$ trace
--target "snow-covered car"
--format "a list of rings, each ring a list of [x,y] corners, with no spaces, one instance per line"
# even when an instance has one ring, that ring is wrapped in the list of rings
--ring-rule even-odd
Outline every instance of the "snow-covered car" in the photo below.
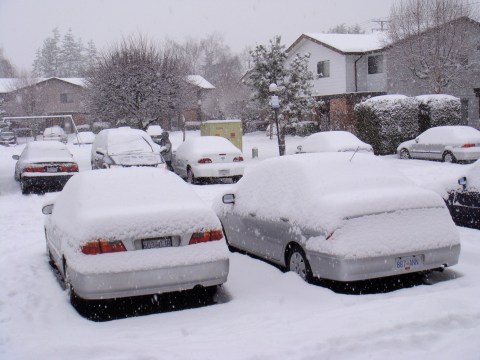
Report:
[[[10,146],[11,145],[15,145],[17,142],[16,136],[14,132],[6,129],[0,131],[0,145]]]
[[[46,214],[45,231],[48,255],[58,269],[70,289],[70,297],[74,305],[82,300],[119,298],[203,288],[212,295],[217,286],[226,282],[229,268],[229,255],[218,216],[192,191],[187,184],[174,174],[163,169],[141,167],[82,172],[72,178],[54,202],[45,204],[42,211]]]
[[[59,126],[52,126],[54,127],[49,127],[44,130],[43,135],[43,140],[46,141],[60,141],[66,143],[68,138],[67,135],[63,129]]]
[[[366,154],[357,154],[354,158],[348,153],[320,153],[316,154],[292,155],[265,160],[244,176],[232,193],[228,193],[214,202],[214,207],[223,225],[227,242],[231,248],[242,250],[296,272],[307,281],[318,278],[342,281],[354,281],[443,268],[457,264],[460,251],[459,234],[441,196],[434,192],[418,187],[388,164],[385,160]]]
[[[161,167],[165,167],[164,161],[160,154],[160,150],[158,145],[154,143],[150,136],[145,131],[122,126],[121,128],[103,130],[98,133],[92,145],[91,154],[91,163],[92,169],[100,169],[118,167],[142,166]]]
[[[219,136],[202,136],[188,139],[179,146],[174,154],[172,163],[175,173],[184,178],[190,183],[194,184],[208,178],[231,178],[233,182],[237,182],[243,176],[244,170],[244,160],[242,152],[227,139]]]
[[[429,129],[420,134],[416,139],[407,141],[400,144],[397,149],[398,156],[402,159],[408,159],[412,158],[419,159],[437,160],[447,162],[472,162],[480,159],[480,131],[474,128],[467,126],[437,126]]]
[[[373,154],[373,150],[372,146],[360,140],[353,134],[347,131],[326,131],[313,134],[307,137],[303,140],[302,144],[297,147],[297,153],[335,152],[354,152],[356,151],[369,153]]]
[[[14,178],[21,183],[21,189],[23,194],[29,193],[32,190],[37,189],[40,191],[46,191],[52,189],[57,189],[61,190],[67,181],[75,174],[79,171],[78,165],[66,145],[60,142],[50,141],[47,142],[37,141],[35,142],[28,142],[21,154],[11,156],[16,161]]]
[[[457,180],[460,186],[454,188],[448,192],[448,198],[446,202],[453,219],[457,225],[480,229],[480,160],[477,160],[466,172],[464,176]]]
[[[163,131],[162,127],[159,125],[149,125],[146,131],[151,137],[154,142],[158,144],[160,143],[161,138]]]
[[[73,139],[73,144],[79,145],[77,144],[93,144],[94,141],[96,136],[93,132],[89,131],[83,131],[76,133]]]

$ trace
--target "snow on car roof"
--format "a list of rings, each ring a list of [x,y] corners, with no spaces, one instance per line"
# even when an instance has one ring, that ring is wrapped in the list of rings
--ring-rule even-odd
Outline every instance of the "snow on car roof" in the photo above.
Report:
[[[480,143],[480,131],[472,127],[468,126],[437,126],[439,127],[434,127],[427,130],[424,133],[420,134],[420,137],[428,137],[428,142],[453,143],[457,142],[462,143]]]
[[[161,234],[179,235],[204,228],[219,228],[219,221],[213,212],[203,202],[184,181],[174,174],[164,169],[143,167],[85,171],[78,173],[70,179],[57,199],[52,216],[54,216],[65,232],[79,241],[103,236],[111,239],[136,238],[141,234],[146,237]]]
[[[341,151],[356,150],[358,146],[364,149],[371,149],[370,145],[363,142],[350,132],[344,131],[327,131],[313,134],[307,137],[302,143],[302,151],[307,152]]]
[[[22,160],[26,162],[49,162],[53,161],[58,162],[72,162],[74,161],[67,147],[63,143],[55,141],[35,141],[27,144],[23,153],[22,154]]]
[[[241,214],[255,213],[257,217],[268,219],[288,218],[293,224],[301,224],[307,228],[318,229],[319,224],[324,225],[323,231],[335,230],[346,217],[385,211],[392,211],[414,207],[445,206],[443,200],[436,193],[418,187],[383,160],[374,156],[358,153],[352,158],[352,153],[314,153],[312,154],[293,155],[265,160],[244,177],[237,185],[235,208]],[[221,204],[216,206],[216,211],[220,214],[227,209]]]
[[[63,129],[59,126],[57,125],[55,126],[49,127],[44,130],[44,135],[51,134],[63,134],[65,133]]]
[[[146,131],[149,135],[154,136],[161,135],[163,132],[163,130],[161,126],[159,125],[150,125],[147,129]]]
[[[217,136],[202,136],[189,139],[180,145],[177,149],[177,155],[183,154],[185,156],[204,156],[213,154],[226,153],[230,153],[241,154],[241,151],[230,142],[230,141],[223,137]]]

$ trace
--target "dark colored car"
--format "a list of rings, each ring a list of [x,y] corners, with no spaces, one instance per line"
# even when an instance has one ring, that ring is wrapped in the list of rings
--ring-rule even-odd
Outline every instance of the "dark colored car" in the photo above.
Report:
[[[457,183],[463,187],[449,191],[449,195],[446,202],[454,221],[457,225],[471,228],[480,229],[480,160],[477,160],[467,172],[465,177],[461,177]]]
[[[15,145],[17,142],[16,136],[14,132],[9,130],[4,130],[0,132],[0,145],[10,146],[11,145]]]

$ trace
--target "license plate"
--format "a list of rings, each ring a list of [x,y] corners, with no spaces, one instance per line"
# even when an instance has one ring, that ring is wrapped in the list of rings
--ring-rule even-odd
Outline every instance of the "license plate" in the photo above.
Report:
[[[50,173],[54,173],[58,171],[58,168],[54,166],[47,166],[47,172]]]
[[[230,175],[230,172],[227,168],[227,170],[219,170],[219,176],[226,176]]]
[[[399,257],[395,259],[395,268],[398,270],[403,270],[407,271],[418,268],[422,265],[422,261],[421,256],[415,255],[413,256]]]
[[[169,237],[165,238],[149,239],[146,239],[142,240],[142,249],[149,249],[158,248],[171,247],[172,245],[172,239]]]

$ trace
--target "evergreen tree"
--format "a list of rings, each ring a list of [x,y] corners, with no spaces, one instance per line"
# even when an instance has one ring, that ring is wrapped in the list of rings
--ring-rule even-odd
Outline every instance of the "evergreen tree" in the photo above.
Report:
[[[95,43],[91,40],[87,43],[87,46],[85,50],[86,54],[85,59],[85,70],[88,71],[88,70],[93,68],[97,63],[99,59],[98,53],[97,50]]]
[[[311,114],[314,106],[314,102],[311,96],[311,82],[313,79],[313,74],[308,68],[308,62],[309,54],[295,54],[290,61],[287,61],[287,54],[285,50],[285,46],[281,44],[281,39],[279,35],[271,39],[268,46],[258,45],[251,53],[253,65],[246,83],[255,90],[253,100],[257,102],[266,110],[270,108],[271,95],[269,88],[272,83],[277,84],[277,90],[276,94],[280,100],[279,116],[275,117],[280,156],[285,154],[285,125],[293,120],[299,120],[304,118]]]
[[[4,56],[3,52],[4,52],[2,48],[0,48],[0,78],[11,78],[15,77],[17,72],[15,68],[8,59]]]

